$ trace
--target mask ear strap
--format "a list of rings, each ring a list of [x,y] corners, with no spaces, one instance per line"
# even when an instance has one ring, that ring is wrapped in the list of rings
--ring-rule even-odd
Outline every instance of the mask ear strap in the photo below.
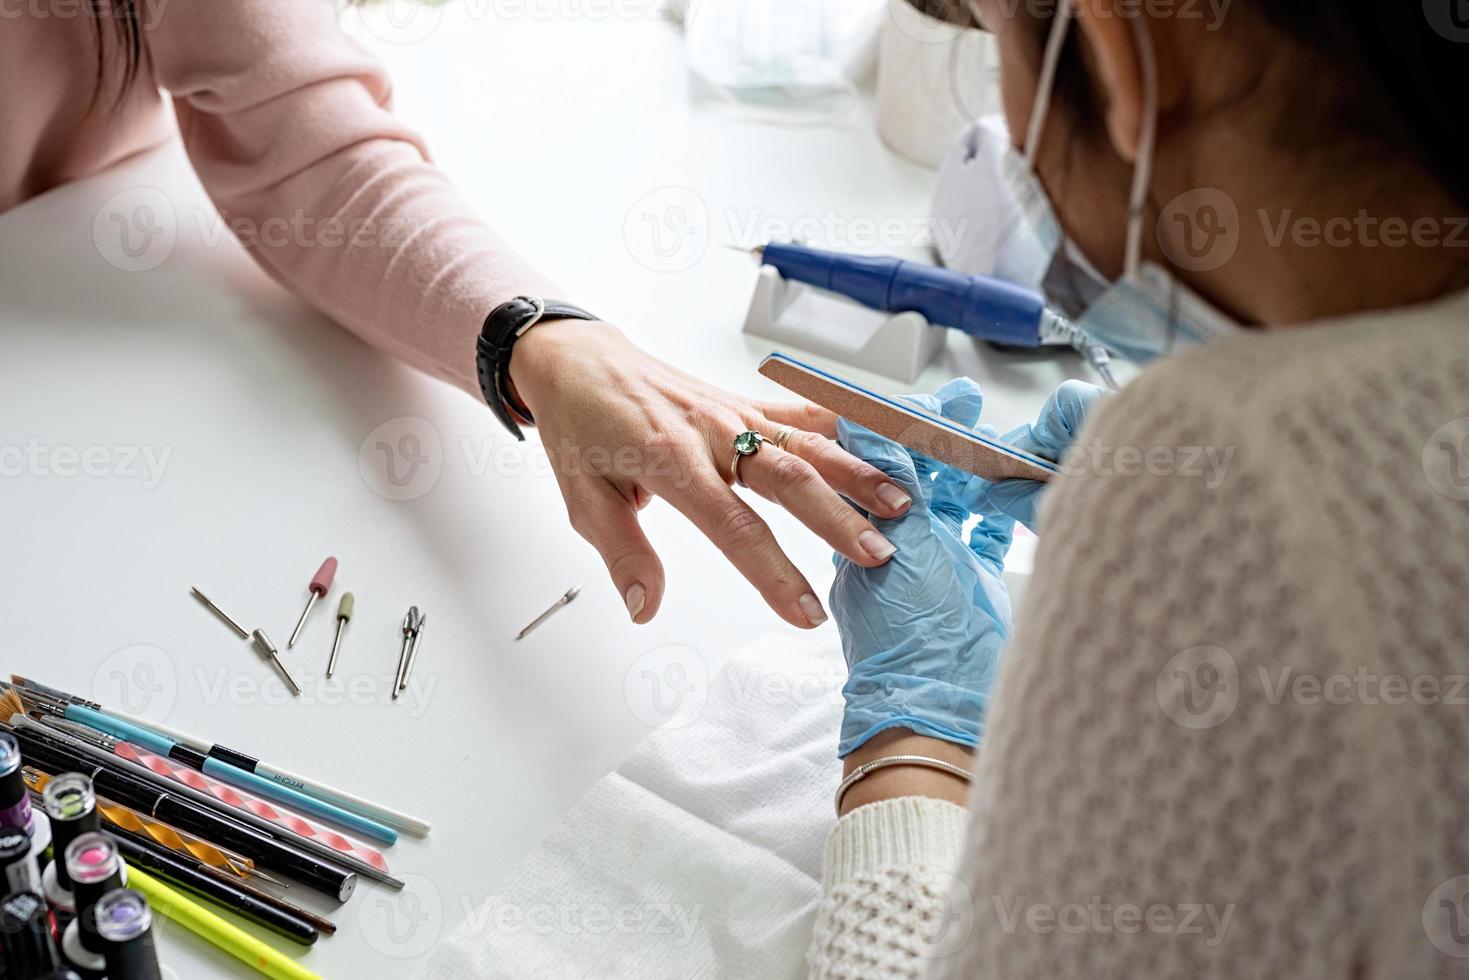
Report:
[[[1124,261],[1124,276],[1134,278],[1140,267],[1143,215],[1151,185],[1151,178],[1156,145],[1156,135],[1159,95],[1157,63],[1149,32],[1140,15],[1132,18],[1138,45],[1143,88],[1143,112],[1137,157],[1134,167],[1129,203],[1127,237]]]
[[[1037,90],[1030,117],[1024,147],[1024,159],[1030,171],[1035,172],[1038,147],[1046,116],[1048,112],[1059,62],[1073,13],[1073,0],[1058,0],[1051,32],[1048,39],[1037,81]]]

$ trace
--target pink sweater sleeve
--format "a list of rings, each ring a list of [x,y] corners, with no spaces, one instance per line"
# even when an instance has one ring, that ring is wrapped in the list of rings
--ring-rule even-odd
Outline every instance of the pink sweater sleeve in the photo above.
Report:
[[[382,68],[339,30],[332,3],[321,0],[170,0],[147,37],[155,78],[172,95],[187,152],[213,202],[253,257],[277,280],[370,342],[437,377],[478,395],[473,341],[489,309],[520,292],[552,292],[544,278],[471,214],[445,175],[430,163],[420,137],[389,113],[390,83]]]

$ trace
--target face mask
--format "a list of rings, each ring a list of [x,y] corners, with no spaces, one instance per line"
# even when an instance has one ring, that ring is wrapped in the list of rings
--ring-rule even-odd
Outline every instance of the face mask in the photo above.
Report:
[[[1063,44],[1072,19],[1071,0],[1059,0],[1040,75],[1023,156],[1007,139],[1000,171],[1008,195],[1024,217],[1031,241],[1022,252],[1030,257],[1016,273],[1028,278],[1015,280],[1019,284],[1041,289],[1050,304],[1068,316],[1083,332],[1115,353],[1138,362],[1238,331],[1239,325],[1154,263],[1141,260],[1143,213],[1150,184],[1156,132],[1157,98],[1156,64],[1148,34],[1139,21],[1133,20],[1140,48],[1145,97],[1143,129],[1130,197],[1123,278],[1108,282],[1066,237],[1036,171],[1035,161]]]

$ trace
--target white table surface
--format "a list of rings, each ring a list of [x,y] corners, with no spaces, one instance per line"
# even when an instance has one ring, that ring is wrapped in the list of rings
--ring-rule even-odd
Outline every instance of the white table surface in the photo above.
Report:
[[[573,535],[537,444],[515,445],[480,404],[391,360],[313,313],[269,281],[211,221],[208,204],[175,144],[0,215],[0,538],[0,583],[8,668],[170,724],[427,817],[436,829],[426,842],[404,838],[389,857],[409,886],[400,894],[363,881],[349,904],[332,913],[341,930],[304,953],[277,941],[324,977],[403,976],[502,882],[547,829],[658,720],[679,684],[704,684],[733,650],[780,623],[698,533],[657,503],[644,519],[668,567],[668,595],[653,625],[631,626],[595,552]],[[883,148],[864,106],[845,127],[755,125],[691,97],[678,33],[655,17],[617,18],[593,3],[579,16],[489,18],[489,5],[448,4],[388,40],[362,32],[395,74],[398,112],[414,121],[474,205],[565,287],[566,295],[619,323],[655,353],[728,388],[778,396],[753,369],[770,346],[739,333],[755,272],[750,259],[718,246],[750,229],[833,215],[844,222],[923,218],[933,177]],[[987,388],[990,418],[1002,427],[1026,419],[1076,362],[996,357],[957,336],[915,389],[968,373]],[[306,691],[292,700],[267,666],[187,595],[197,584],[248,627],[263,626],[283,649],[314,568],[329,553],[341,559],[335,590],[286,659]],[[154,270],[127,271],[107,216],[163,196],[158,217],[176,236]],[[178,977],[247,975],[240,966],[176,927],[162,924],[164,961]],[[388,699],[402,615],[412,602],[430,617],[412,690],[397,704]],[[428,456],[401,500],[387,498],[379,443],[413,431]],[[823,592],[831,577],[827,547],[760,502],[790,554]],[[358,598],[336,679],[323,679],[337,596],[345,588]],[[572,584],[582,597],[526,641],[511,642],[518,629]],[[693,234],[656,252],[644,222],[677,223],[679,205]],[[540,133],[541,150],[504,152],[509,133]]]

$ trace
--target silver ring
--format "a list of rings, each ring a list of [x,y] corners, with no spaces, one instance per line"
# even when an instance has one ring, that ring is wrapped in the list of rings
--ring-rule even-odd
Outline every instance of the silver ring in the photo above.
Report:
[[[766,440],[764,436],[755,431],[747,430],[737,435],[734,440],[734,448],[735,452],[731,466],[731,473],[734,480],[741,487],[747,486],[739,475],[739,465],[743,457],[755,455]]]
[[[797,430],[792,426],[784,426],[779,429],[774,437],[770,441],[778,448],[782,450],[786,449],[787,444],[792,436]]]

